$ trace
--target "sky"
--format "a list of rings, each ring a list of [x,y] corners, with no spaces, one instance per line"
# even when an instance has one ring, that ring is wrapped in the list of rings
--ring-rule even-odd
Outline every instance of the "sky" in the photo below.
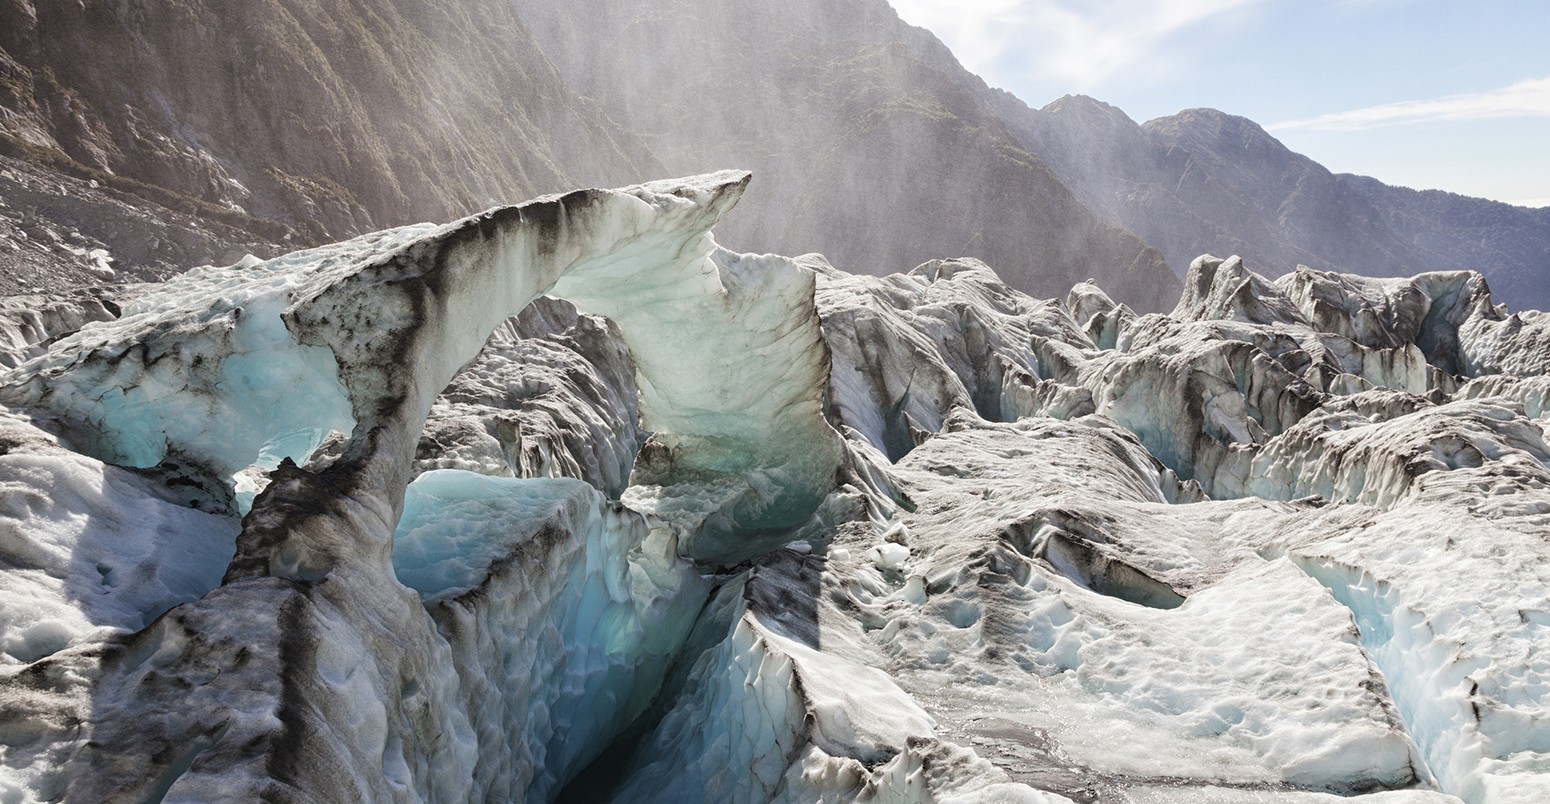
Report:
[[[905,21],[930,29],[952,49],[964,66],[1036,108],[1067,94],[1086,94],[1119,107],[1138,123],[1195,107],[1211,107],[1257,121],[1284,144],[1337,172],[1357,173],[1415,189],[1439,189],[1529,206],[1550,206],[1550,0],[890,0]]]

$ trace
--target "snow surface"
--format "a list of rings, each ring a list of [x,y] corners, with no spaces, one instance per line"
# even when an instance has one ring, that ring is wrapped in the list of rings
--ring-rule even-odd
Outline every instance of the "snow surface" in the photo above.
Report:
[[[1091,394],[1071,425],[1026,417],[1010,428],[987,422],[985,407],[955,400],[931,412],[943,425],[899,449],[883,427],[857,427],[879,451],[901,460],[886,471],[915,510],[899,514],[911,535],[909,565],[856,561],[875,537],[837,538],[825,587],[846,596],[832,616],[862,623],[891,673],[949,730],[1046,789],[1126,795],[1167,778],[1148,799],[1201,800],[1187,778],[1262,787],[1243,800],[1269,800],[1277,786],[1342,793],[1436,783],[1467,801],[1533,801],[1545,798],[1540,677],[1528,612],[1544,602],[1543,542],[1517,541],[1515,534],[1544,532],[1547,452],[1535,396],[1542,377],[1498,374],[1469,383],[1472,372],[1539,371],[1533,313],[1516,332],[1524,358],[1494,340],[1513,327],[1466,273],[1377,282],[1301,271],[1277,284],[1255,277],[1237,260],[1201,259],[1172,317],[1115,315],[1114,350],[1098,350],[1092,337],[1038,344],[1038,364],[1002,347],[973,366],[980,373],[1022,363],[1035,384],[1053,381]],[[1092,290],[1074,289],[1071,309],[1091,319],[1116,311]],[[937,327],[905,304],[886,315],[921,333]],[[1020,325],[1057,329],[1065,319],[1029,306]],[[951,351],[949,335],[904,355]],[[836,399],[854,386],[836,368]],[[1282,293],[1287,285],[1303,294],[1301,307]]]

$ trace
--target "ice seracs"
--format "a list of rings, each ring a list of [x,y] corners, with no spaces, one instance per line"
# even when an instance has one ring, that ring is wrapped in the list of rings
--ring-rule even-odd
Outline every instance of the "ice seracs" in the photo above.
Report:
[[[1461,272],[1382,280],[1302,270],[1270,282],[1237,258],[1196,260],[1172,314],[1139,316],[1088,282],[1045,302],[1011,291],[981,262],[940,259],[888,278],[851,277],[822,258],[730,253],[708,235],[749,177],[728,174],[553,196],[440,226],[410,226],[268,261],[202,269],[122,299],[52,300],[42,312],[0,308],[7,370],[0,383],[0,794],[9,799],[577,800],[1179,802],[1494,804],[1550,800],[1550,568],[1549,319],[1496,305],[1479,275]]]

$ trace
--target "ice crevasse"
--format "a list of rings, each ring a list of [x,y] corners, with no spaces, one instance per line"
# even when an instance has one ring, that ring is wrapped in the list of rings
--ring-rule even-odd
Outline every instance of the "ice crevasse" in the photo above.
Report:
[[[110,309],[90,298],[8,330],[0,400],[0,800],[564,800],[1182,802],[1528,803],[1550,796],[1545,521],[1550,503],[1544,315],[1506,312],[1468,271],[1382,281],[1302,270],[1271,282],[1236,260],[1198,259],[1172,314],[1138,316],[1087,283],[1063,300],[1031,300],[974,260],[938,260],[887,278],[849,276],[819,257],[733,254],[709,235],[746,189],[748,173],[727,173],[546,197],[446,224],[403,227],[273,259],[196,269]]]

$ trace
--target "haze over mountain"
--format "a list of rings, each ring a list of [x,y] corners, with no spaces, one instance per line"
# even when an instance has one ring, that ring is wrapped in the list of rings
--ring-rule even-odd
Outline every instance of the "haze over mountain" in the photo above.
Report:
[[[898,271],[946,254],[983,258],[1017,287],[1054,296],[1089,276],[1100,276],[1121,299],[1144,309],[1160,309],[1177,288],[1158,255],[1126,231],[1093,215],[1014,135],[990,103],[993,94],[926,31],[903,24],[883,0],[837,3],[680,0],[648,7],[624,0],[591,3],[585,16],[553,3],[521,0],[522,15],[570,85],[636,131],[675,172],[700,172],[733,163],[753,169],[757,180],[744,208],[721,235],[737,247],[791,253],[819,251],[847,270],[876,274]]]
[[[1002,109],[1026,147],[1040,155],[1090,208],[1132,230],[1163,251],[1172,267],[1180,271],[1202,253],[1240,253],[1266,274],[1279,275],[1301,264],[1323,270],[1342,270],[1377,276],[1400,276],[1427,270],[1476,269],[1486,274],[1500,299],[1517,309],[1550,307],[1550,208],[1531,209],[1434,190],[1421,192],[1347,174],[1334,174],[1307,158],[1290,151],[1253,121],[1209,109],[1192,109],[1137,125],[1122,110],[1085,96],[1066,96],[1034,112],[1012,96],[1002,95]]]
[[[738,217],[725,223],[723,237],[739,247],[794,253],[817,250],[847,269],[883,275],[941,256],[981,257],[1020,290],[1051,297],[1091,275],[1139,310],[1165,308],[1185,267],[1198,253],[1238,253],[1272,276],[1302,264],[1382,275],[1473,266],[1498,282],[1508,303],[1547,306],[1540,278],[1550,260],[1549,213],[1431,193],[1419,194],[1330,173],[1281,147],[1249,121],[1199,109],[1137,127],[1117,109],[1076,97],[1036,111],[969,74],[933,36],[903,23],[882,0],[785,4],[680,0],[645,9],[623,0],[592,3],[584,14],[564,4],[475,0],[435,7],[413,0],[359,6],[342,2],[88,6],[5,0],[0,5],[0,129],[7,154],[247,231],[215,245],[173,249],[156,212],[114,229],[54,201],[8,212],[13,230],[34,229],[30,254],[50,253],[63,265],[87,263],[83,254],[105,247],[121,269],[185,267],[282,242],[312,242],[411,221],[454,217],[505,199],[735,165],[754,169],[757,181]],[[3,251],[18,290],[47,283]],[[28,166],[14,165],[9,195],[21,195]],[[80,242],[51,247],[73,232]]]
[[[664,173],[657,152],[688,168],[749,164],[759,169],[761,188],[743,226],[748,247],[792,251],[819,250],[878,274],[906,269],[935,256],[965,254],[989,259],[1021,286],[1054,295],[1094,272],[1143,309],[1161,307],[1177,285],[1158,254],[1132,235],[1092,215],[1032,156],[1019,148],[979,99],[984,90],[929,34],[902,25],[883,2],[861,4],[831,36],[799,9],[708,4],[662,8],[655,29],[632,24],[635,5],[599,6],[587,15],[591,27],[571,33],[585,48],[530,40],[528,29],[552,31],[560,18],[580,23],[570,6],[519,8],[489,0],[469,0],[446,10],[403,0],[362,9],[346,3],[183,4],[118,11],[7,0],[8,135],[88,166],[304,230],[309,239],[470,212],[502,198],[520,198],[582,184],[609,184]],[[621,85],[663,90],[606,115],[567,86],[544,53],[561,65],[584,57],[608,62]],[[712,62],[690,68],[666,54],[675,46]],[[242,31],[235,48],[201,31]],[[648,38],[614,40],[608,26],[618,16],[621,30]]]

